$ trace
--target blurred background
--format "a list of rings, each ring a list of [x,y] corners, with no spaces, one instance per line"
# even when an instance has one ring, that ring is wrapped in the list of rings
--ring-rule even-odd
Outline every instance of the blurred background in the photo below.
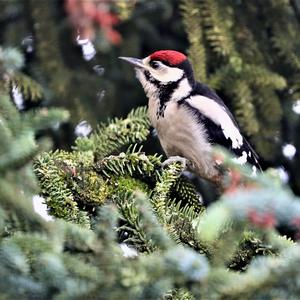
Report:
[[[296,194],[300,195],[300,158],[298,150],[300,146],[300,76],[300,33],[299,29],[300,13],[300,0],[268,0],[264,1],[216,0],[137,0],[133,1],[83,0],[0,0],[0,44],[2,48],[16,48],[24,54],[25,62],[22,73],[28,76],[28,84],[33,84],[32,80],[42,87],[41,93],[38,87],[35,95],[26,93],[26,84],[16,78],[12,85],[12,98],[21,111],[37,106],[57,106],[67,108],[71,114],[71,121],[46,133],[54,137],[56,148],[70,149],[76,136],[89,134],[101,122],[113,117],[124,117],[133,108],[147,104],[146,97],[131,67],[118,60],[119,56],[145,57],[154,51],[162,49],[174,49],[188,54],[194,66],[196,78],[216,89],[226,104],[234,113],[244,133],[250,140],[262,159],[263,168],[275,168],[284,182],[289,183]],[[154,132],[145,146],[147,152],[162,152]]]

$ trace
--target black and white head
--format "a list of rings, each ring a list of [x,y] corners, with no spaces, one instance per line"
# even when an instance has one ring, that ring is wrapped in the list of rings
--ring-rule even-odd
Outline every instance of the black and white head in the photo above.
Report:
[[[141,83],[148,97],[164,97],[163,101],[173,100],[177,101],[191,91],[194,84],[194,79],[192,67],[186,56],[180,52],[172,50],[161,50],[153,53],[143,59],[140,59],[128,57],[119,57],[124,61],[128,62],[134,66],[136,70],[137,77]]]

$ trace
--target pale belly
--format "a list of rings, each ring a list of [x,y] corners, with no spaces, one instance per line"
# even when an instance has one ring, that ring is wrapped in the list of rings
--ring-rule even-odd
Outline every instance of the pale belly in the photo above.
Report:
[[[192,164],[192,169],[201,176],[206,175],[211,176],[215,172],[211,155],[211,146],[207,140],[206,134],[203,126],[195,121],[190,111],[189,111],[183,107],[177,108],[178,104],[175,102],[169,102],[165,109],[164,116],[157,118],[156,112],[157,110],[157,101],[153,101],[149,100],[149,114],[152,125],[156,129],[161,145],[167,156],[182,156],[189,160]]]

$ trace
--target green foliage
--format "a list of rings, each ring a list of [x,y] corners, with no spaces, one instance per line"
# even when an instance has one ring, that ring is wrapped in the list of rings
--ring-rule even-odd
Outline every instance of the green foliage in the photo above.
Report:
[[[292,196],[286,193],[279,187],[274,188],[270,179],[263,175],[251,180],[263,186],[270,185],[271,193],[264,190],[240,191],[240,195],[224,196],[224,200],[209,208],[205,216],[194,213],[189,213],[182,217],[195,233],[193,237],[195,242],[213,243],[213,247],[228,251],[229,244],[237,250],[239,245],[231,242],[230,235],[236,240],[240,233],[251,224],[261,228],[244,235],[241,240],[242,249],[235,256],[236,261],[247,258],[247,267],[243,265],[243,273],[227,269],[227,259],[219,261],[218,267],[214,263],[221,252],[209,250],[210,263],[199,252],[199,248],[189,239],[189,248],[175,245],[172,231],[161,224],[161,217],[157,219],[153,213],[152,203],[143,194],[130,192],[125,198],[123,192],[113,199],[117,206],[102,206],[93,221],[92,230],[61,221],[56,221],[48,224],[41,220],[40,229],[35,233],[20,231],[2,240],[0,248],[0,273],[10,275],[5,277],[1,284],[1,289],[6,296],[32,297],[87,298],[99,299],[103,296],[110,299],[121,297],[128,299],[156,299],[163,296],[167,299],[195,299],[202,298],[259,299],[263,297],[271,298],[279,293],[288,298],[299,294],[297,282],[291,278],[298,277],[298,259],[299,247],[291,242],[281,238],[262,222],[253,223],[248,216],[249,206],[263,214],[267,204],[260,202],[262,198],[274,202],[269,204],[281,214],[275,216],[282,223],[289,222],[288,217],[292,210],[297,216],[299,203],[288,199]],[[116,241],[116,232],[129,231],[129,238],[123,241],[139,249],[140,254],[135,259],[124,257]],[[169,224],[176,225],[181,208],[173,203],[165,205],[171,210],[167,214],[174,213]],[[166,167],[162,180],[172,181],[172,175],[178,167],[174,164]],[[265,243],[259,242],[258,235],[266,235]],[[177,232],[186,233],[187,227],[182,225]],[[286,198],[278,197],[278,191],[284,194]],[[261,256],[252,262],[252,258],[257,255]],[[118,216],[123,223],[117,225]],[[250,253],[249,243],[251,243],[253,253]],[[257,198],[257,192],[261,192],[261,196]],[[278,256],[268,255],[277,252]],[[223,216],[224,208],[228,212]],[[17,284],[19,289],[12,288]],[[286,275],[283,282],[282,274]],[[30,210],[30,216],[35,214]],[[236,263],[233,267],[238,268]]]
[[[0,47],[0,70],[1,74],[5,73],[9,73],[10,74],[14,71],[20,69],[24,64],[24,59],[22,55],[21,55],[19,51],[13,48],[4,48]]]
[[[178,176],[182,170],[182,167],[180,163],[176,163],[174,164],[170,164],[162,173],[158,180],[158,182],[154,190],[154,194],[152,200],[153,206],[158,216],[161,220],[163,222],[165,222],[165,218],[167,217],[166,210],[166,206],[171,187],[175,183]]]
[[[176,181],[172,188],[171,192],[174,191],[174,195],[176,198],[176,194],[178,196],[177,200],[182,201],[185,203],[189,204],[190,207],[194,207],[194,209],[198,212],[199,212],[203,209],[202,202],[202,198],[200,193],[198,193],[193,184],[188,180],[185,177],[181,176]]]
[[[201,18],[200,9],[197,5],[197,1],[191,0],[183,0],[181,6],[184,26],[190,43],[190,47],[188,51],[189,56],[191,60],[191,62],[194,67],[194,73],[196,80],[203,81],[201,82],[206,82],[207,78],[206,61],[206,52],[203,40],[203,34],[201,24]]]
[[[18,74],[14,74],[14,75],[10,80],[11,87],[15,87],[19,89],[19,90],[23,95],[26,99],[30,99],[31,101],[35,101],[41,99],[42,97],[42,88],[37,82],[33,80],[28,76],[25,76],[27,75],[20,73],[16,73]]]
[[[42,109],[37,111],[34,118],[30,118],[32,113],[21,115],[19,115],[16,109],[7,95],[3,94],[0,97],[0,112],[3,116],[1,124],[1,138],[6,141],[0,152],[0,171],[3,172],[9,167],[20,168],[34,157],[38,150],[38,146],[34,140],[34,132],[30,127],[32,122],[34,129],[43,129],[60,121],[68,119],[68,113],[62,110]]]
[[[161,157],[146,155],[138,146],[130,147],[126,152],[97,159],[97,148],[93,146],[96,140],[93,134],[84,140],[85,144],[90,146],[82,151],[76,147],[70,152],[59,151],[52,153],[46,153],[39,157],[36,169],[43,191],[43,195],[53,214],[68,220],[71,213],[58,215],[62,207],[67,208],[66,204],[61,205],[55,193],[50,195],[51,187],[55,181],[54,177],[50,176],[47,184],[40,174],[46,174],[53,169],[54,174],[60,174],[60,180],[67,189],[76,208],[75,215],[79,212],[84,213],[89,227],[95,231],[99,223],[97,215],[98,207],[111,201],[116,205],[119,213],[119,220],[116,230],[121,241],[135,248],[142,257],[147,257],[150,264],[152,254],[168,251],[168,260],[180,255],[183,265],[179,269],[186,268],[184,254],[174,244],[186,245],[198,253],[205,254],[211,263],[205,286],[193,286],[179,285],[180,289],[164,290],[165,299],[192,299],[200,296],[209,299],[230,295],[231,281],[245,280],[245,285],[252,279],[252,265],[257,265],[255,257],[260,257],[262,268],[268,268],[269,261],[275,260],[295,245],[290,241],[279,237],[274,229],[275,225],[284,226],[293,230],[298,227],[299,205],[297,201],[292,200],[293,196],[275,181],[266,175],[251,178],[249,169],[235,165],[229,156],[224,156],[224,164],[234,168],[235,172],[241,172],[245,185],[254,185],[257,189],[236,191],[232,194],[225,194],[220,201],[204,212],[198,195],[193,186],[180,176],[182,169],[180,161],[161,168]],[[132,284],[147,287],[147,282],[137,276],[137,281],[129,280],[128,287]],[[260,295],[269,295],[269,291],[257,283]],[[276,283],[271,286],[283,293],[287,287],[281,287]],[[154,276],[165,275],[160,264]],[[84,178],[88,185],[79,185],[80,178]],[[110,148],[110,152],[117,152],[119,147],[118,143],[114,148]],[[263,279],[263,283],[270,280],[271,272]],[[253,295],[256,289],[249,287],[248,294]],[[243,290],[235,291],[238,300]],[[101,132],[105,132],[111,127],[109,123]],[[146,294],[151,298],[156,289]],[[79,219],[73,218],[73,222],[82,224]],[[121,124],[126,123],[126,120],[117,120]],[[145,208],[141,209],[141,202],[142,198]],[[47,157],[48,161],[41,161],[42,157]],[[88,179],[92,171],[93,180]],[[145,194],[135,193],[136,189]],[[108,136],[105,142],[110,145]],[[143,265],[143,272],[148,268]],[[231,178],[227,178],[229,186]],[[271,213],[270,207],[275,208]],[[169,252],[170,246],[174,251]],[[152,276],[151,272],[146,277]],[[129,138],[132,132],[128,132]],[[55,160],[55,166],[51,165]]]
[[[205,28],[204,34],[209,45],[212,50],[217,56],[225,58],[233,54],[234,48],[230,33],[229,31],[228,22],[224,22],[218,2],[214,0],[204,0],[199,2],[199,7],[204,28]]]
[[[25,200],[28,196],[37,190],[37,186],[33,174],[31,162],[34,156],[39,152],[47,147],[49,143],[42,139],[37,143],[34,138],[37,131],[67,120],[69,115],[66,111],[54,109],[37,109],[33,118],[31,113],[27,112],[20,114],[10,98],[8,92],[8,87],[5,85],[0,87],[0,125],[1,129],[0,137],[3,142],[0,151],[0,171],[1,175],[0,186],[0,196],[3,210],[5,213],[4,221],[9,223],[2,228],[6,235],[20,226],[27,226],[25,220],[29,218],[33,218],[32,223],[38,224],[40,221],[36,216],[30,217],[30,212],[31,208]],[[15,50],[7,49],[4,51],[5,56],[1,57],[0,63],[7,68],[2,70],[1,77],[8,78],[14,75],[15,69],[10,66],[20,67],[22,65],[17,62],[22,60],[21,54]],[[18,205],[22,209],[17,209]],[[16,62],[12,61],[16,58]]]
[[[78,138],[72,152],[61,151],[42,153],[35,162],[35,172],[40,182],[43,195],[52,215],[77,223],[89,226],[89,220],[93,223],[94,213],[97,207],[110,199],[116,203],[122,212],[123,218],[127,224],[125,227],[133,233],[132,239],[141,240],[141,248],[150,250],[150,247],[141,236],[137,212],[134,202],[130,201],[132,193],[139,190],[147,194],[157,215],[162,223],[175,239],[179,239],[180,226],[184,226],[185,222],[193,212],[202,210],[202,205],[199,201],[199,196],[192,184],[180,177],[182,167],[180,163],[172,164],[161,170],[161,157],[156,155],[147,155],[136,145],[129,147],[127,151],[116,155],[104,156],[111,153],[115,153],[124,145],[138,141],[145,140],[149,131],[149,123],[145,108],[141,108],[129,113],[127,118],[113,120],[106,125],[102,125],[97,131],[88,137]],[[176,228],[171,224],[175,214],[180,220]],[[177,206],[170,200],[177,199]],[[186,203],[190,203],[187,209]]]
[[[86,151],[90,150],[94,152],[99,160],[119,149],[120,147],[125,146],[131,143],[141,142],[141,141],[145,140],[149,133],[149,129],[150,123],[147,117],[147,111],[145,107],[141,107],[134,110],[129,114],[127,118],[123,120],[117,119],[112,120],[108,126],[105,124],[100,124],[98,127],[97,132],[93,134],[88,138],[78,138],[76,141],[76,145],[74,149],[78,151]]]
[[[156,155],[150,156],[146,156],[144,152],[141,153],[142,147],[138,150],[135,144],[131,149],[129,148],[126,153],[122,152],[117,157],[112,155],[102,159],[96,165],[96,170],[101,173],[110,178],[110,174],[114,174],[119,176],[128,174],[132,177],[134,173],[140,176],[146,176],[150,177],[160,165],[161,157]]]
[[[72,193],[73,182],[68,186],[66,181],[72,176],[73,172],[77,166],[75,166],[75,161],[66,156],[66,152],[54,152],[51,157],[50,154],[46,153],[39,157],[35,164],[35,172],[40,181],[43,183],[42,187],[47,200],[46,202],[53,212],[53,215],[72,221],[76,221],[81,224],[88,224],[86,214],[79,211],[77,203],[74,200],[74,196]],[[92,178],[89,178],[84,180],[90,182]],[[98,183],[96,182],[96,186],[98,189]]]
[[[299,284],[292,278],[297,278],[295,266],[299,264],[299,246],[294,246],[289,248],[281,255],[275,258],[276,257],[261,258],[256,260],[248,269],[246,273],[240,276],[238,285],[232,281],[235,279],[233,277],[226,287],[221,292],[221,296],[225,299],[229,297],[231,299],[260,299],[264,297],[271,299],[278,296],[279,294],[284,295],[285,298],[292,298],[299,293]],[[282,279],[287,273],[290,279],[288,283],[284,283]],[[253,278],[257,279],[253,283]],[[258,271],[257,265],[260,266]]]

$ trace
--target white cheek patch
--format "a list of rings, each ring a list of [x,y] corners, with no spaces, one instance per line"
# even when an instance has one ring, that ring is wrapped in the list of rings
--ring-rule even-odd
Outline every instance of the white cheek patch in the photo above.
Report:
[[[221,106],[216,102],[206,97],[202,96],[194,96],[187,100],[188,103],[199,110],[201,113],[213,121],[217,124],[221,126],[223,133],[226,138],[231,140],[233,149],[240,148],[243,144],[243,138],[239,130],[235,125],[226,111],[224,107]]]
[[[177,81],[183,77],[184,73],[185,72],[181,69],[173,67],[169,67],[165,66],[161,68],[156,70],[150,68],[148,69],[152,76],[154,78],[159,81],[163,84],[166,83],[173,82]]]
[[[176,81],[183,77],[184,73],[182,69],[174,67],[170,67],[165,65],[160,67],[159,69],[154,69],[149,66],[150,57],[149,56],[143,59],[143,63],[145,67],[145,69],[149,71],[152,77],[157,80],[163,84],[167,84],[167,83]]]

